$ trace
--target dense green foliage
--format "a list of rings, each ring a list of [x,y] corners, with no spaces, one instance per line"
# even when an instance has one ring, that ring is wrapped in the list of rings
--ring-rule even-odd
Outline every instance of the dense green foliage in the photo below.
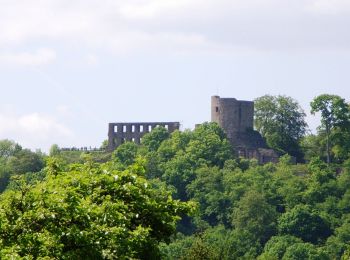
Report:
[[[11,176],[21,174],[28,174],[38,172],[44,167],[44,157],[42,153],[38,152],[35,153],[27,149],[22,149],[22,147],[14,142],[9,140],[1,140],[0,143],[0,192],[4,191],[9,183]]]
[[[296,101],[289,97],[283,96],[276,96],[266,95],[255,99],[255,127],[262,135],[266,139],[267,145],[283,154],[289,154],[295,157],[301,163],[303,156],[299,143],[301,138],[305,135],[307,126],[305,119],[305,114],[304,112]]]
[[[348,157],[350,152],[350,108],[344,99],[336,95],[323,94],[317,97],[311,102],[311,113],[321,112],[321,122],[320,131],[324,132],[326,143],[327,163],[330,163],[331,159],[331,148],[333,147],[332,151],[334,155],[337,159],[344,159],[344,157]]]
[[[285,156],[277,166],[269,164],[262,166],[254,164],[250,164],[248,169],[242,166],[244,162],[234,162],[230,159],[222,169],[216,167],[197,170],[198,175],[192,183],[188,185],[189,198],[199,202],[200,206],[191,228],[194,232],[188,236],[179,235],[169,246],[164,245],[162,250],[165,259],[176,259],[182,257],[186,259],[281,259],[339,259],[345,254],[350,242],[349,230],[350,212],[349,202],[350,182],[350,168],[345,165],[341,174],[337,175],[335,171],[319,160],[312,161],[308,166],[292,165],[288,163],[289,158]],[[194,183],[198,183],[196,189],[193,188]],[[213,178],[209,178],[210,171]]]
[[[1,198],[0,209],[0,253],[1,259],[14,259],[24,255],[29,259],[36,259],[42,257],[60,259],[114,259],[118,257],[129,258],[158,259],[159,255],[158,246],[159,241],[168,241],[169,237],[175,230],[175,225],[180,215],[187,213],[191,209],[189,205],[172,199],[171,194],[147,181],[144,177],[144,168],[141,161],[124,171],[116,170],[114,163],[96,164],[89,160],[83,164],[70,165],[69,170],[61,170],[56,160],[51,159],[46,170],[47,175],[45,180],[35,185],[28,185],[19,180],[17,188],[4,193]]]
[[[192,218],[184,217],[177,227],[178,234],[172,238],[171,244],[161,244],[161,251],[163,259],[340,259],[349,253],[350,237],[347,233],[350,227],[350,203],[350,161],[346,161],[342,165],[330,166],[315,156],[308,164],[298,165],[291,164],[291,158],[287,155],[281,158],[278,164],[259,165],[253,160],[237,159],[227,142],[225,135],[217,125],[205,123],[191,131],[175,132],[169,136],[162,135],[164,129],[158,128],[146,138],[147,142],[140,146],[129,143],[125,143],[116,150],[113,157],[119,167],[124,168],[140,157],[146,158],[146,176],[150,179],[165,182],[169,190],[173,190],[173,196],[183,201],[195,201],[199,204],[196,213]],[[128,152],[128,160],[123,159]]]

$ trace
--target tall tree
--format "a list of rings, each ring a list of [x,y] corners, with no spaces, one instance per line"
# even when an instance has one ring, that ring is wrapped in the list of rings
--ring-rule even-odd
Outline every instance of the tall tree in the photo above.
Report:
[[[35,173],[40,171],[44,166],[44,155],[40,152],[33,152],[28,149],[24,149],[18,144],[13,141],[7,140],[0,140],[0,193],[4,191],[8,184],[11,177],[18,174]]]
[[[4,140],[0,140],[0,157],[6,159],[11,156],[13,156],[22,149],[22,147],[13,141],[5,139]]]
[[[298,161],[301,161],[303,156],[299,143],[300,139],[305,135],[307,128],[307,124],[305,121],[305,113],[299,105],[298,102],[290,97],[278,95],[278,96],[265,95],[256,99],[255,102],[255,127],[263,136],[270,147],[284,154],[288,153],[289,154],[296,157]]]
[[[323,128],[326,133],[327,164],[329,164],[331,160],[330,156],[331,148],[331,142],[330,138],[332,130],[336,128],[348,130],[350,125],[350,111],[349,106],[344,99],[339,96],[327,94],[323,94],[318,96],[310,103],[311,109],[311,113],[314,114],[317,112],[321,112],[321,129]]]

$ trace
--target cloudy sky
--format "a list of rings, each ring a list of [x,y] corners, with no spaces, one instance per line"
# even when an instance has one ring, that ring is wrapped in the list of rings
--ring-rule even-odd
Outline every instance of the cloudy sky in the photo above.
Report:
[[[0,0],[0,139],[6,138],[14,140],[31,149],[39,148],[46,152],[53,142],[62,147],[71,146],[99,146],[107,136],[107,122],[128,121],[180,121],[183,128],[192,128],[194,124],[210,120],[210,96],[215,94],[249,101],[265,94],[290,96],[298,100],[305,111],[309,112],[309,103],[315,96],[325,93],[337,94],[350,101],[350,0],[106,0]],[[314,117],[307,117],[312,130],[319,124]]]

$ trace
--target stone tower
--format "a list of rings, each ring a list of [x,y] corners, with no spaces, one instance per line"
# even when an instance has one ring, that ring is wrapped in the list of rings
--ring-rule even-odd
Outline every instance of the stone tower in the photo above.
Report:
[[[237,145],[239,145],[241,135],[246,133],[247,130],[253,130],[254,106],[254,102],[250,101],[241,101],[234,98],[221,98],[218,96],[212,96],[211,105],[211,121],[216,122],[224,129],[229,139]]]
[[[218,123],[222,127],[226,134],[228,139],[240,157],[241,156],[247,158],[253,158],[258,159],[259,162],[264,163],[270,161],[278,161],[278,156],[274,150],[268,148],[264,140],[260,134],[253,129],[254,125],[254,101],[243,101],[232,98],[221,98],[218,96],[211,96],[211,121]]]

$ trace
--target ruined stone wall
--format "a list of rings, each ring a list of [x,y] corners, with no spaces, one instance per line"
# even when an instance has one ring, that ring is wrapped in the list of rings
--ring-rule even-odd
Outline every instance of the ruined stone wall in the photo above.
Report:
[[[212,122],[217,122],[225,131],[229,139],[234,143],[238,144],[241,140],[240,136],[246,133],[247,130],[252,130],[253,128],[254,106],[254,102],[250,101],[241,101],[234,98],[221,98],[218,96],[213,96],[212,99],[211,112],[211,116]]]
[[[108,149],[113,150],[120,145],[127,141],[131,141],[140,144],[143,136],[147,133],[151,132],[155,127],[160,126],[164,127],[171,133],[176,130],[178,130],[180,126],[180,122],[146,122],[142,123],[138,122],[139,123],[109,123],[108,140]]]
[[[248,129],[253,129],[254,106],[254,102],[250,101],[241,101],[234,98],[221,98],[218,96],[212,96],[212,109],[211,107],[212,114],[212,121],[224,126],[224,128],[230,129],[235,132],[244,132]]]
[[[236,151],[237,155],[249,159],[257,159],[259,163],[274,162],[278,161],[278,154],[273,150],[268,148],[264,140],[260,134],[253,129],[254,123],[254,101],[243,101],[232,98],[221,98],[218,96],[212,96],[211,101],[211,121],[218,123],[222,127],[226,134],[228,139]]]
[[[239,157],[242,157],[248,159],[255,159],[257,160],[259,164],[264,164],[270,162],[276,163],[279,161],[279,157],[277,153],[272,149],[264,148],[256,148],[254,149],[250,148],[238,147],[236,152]]]

